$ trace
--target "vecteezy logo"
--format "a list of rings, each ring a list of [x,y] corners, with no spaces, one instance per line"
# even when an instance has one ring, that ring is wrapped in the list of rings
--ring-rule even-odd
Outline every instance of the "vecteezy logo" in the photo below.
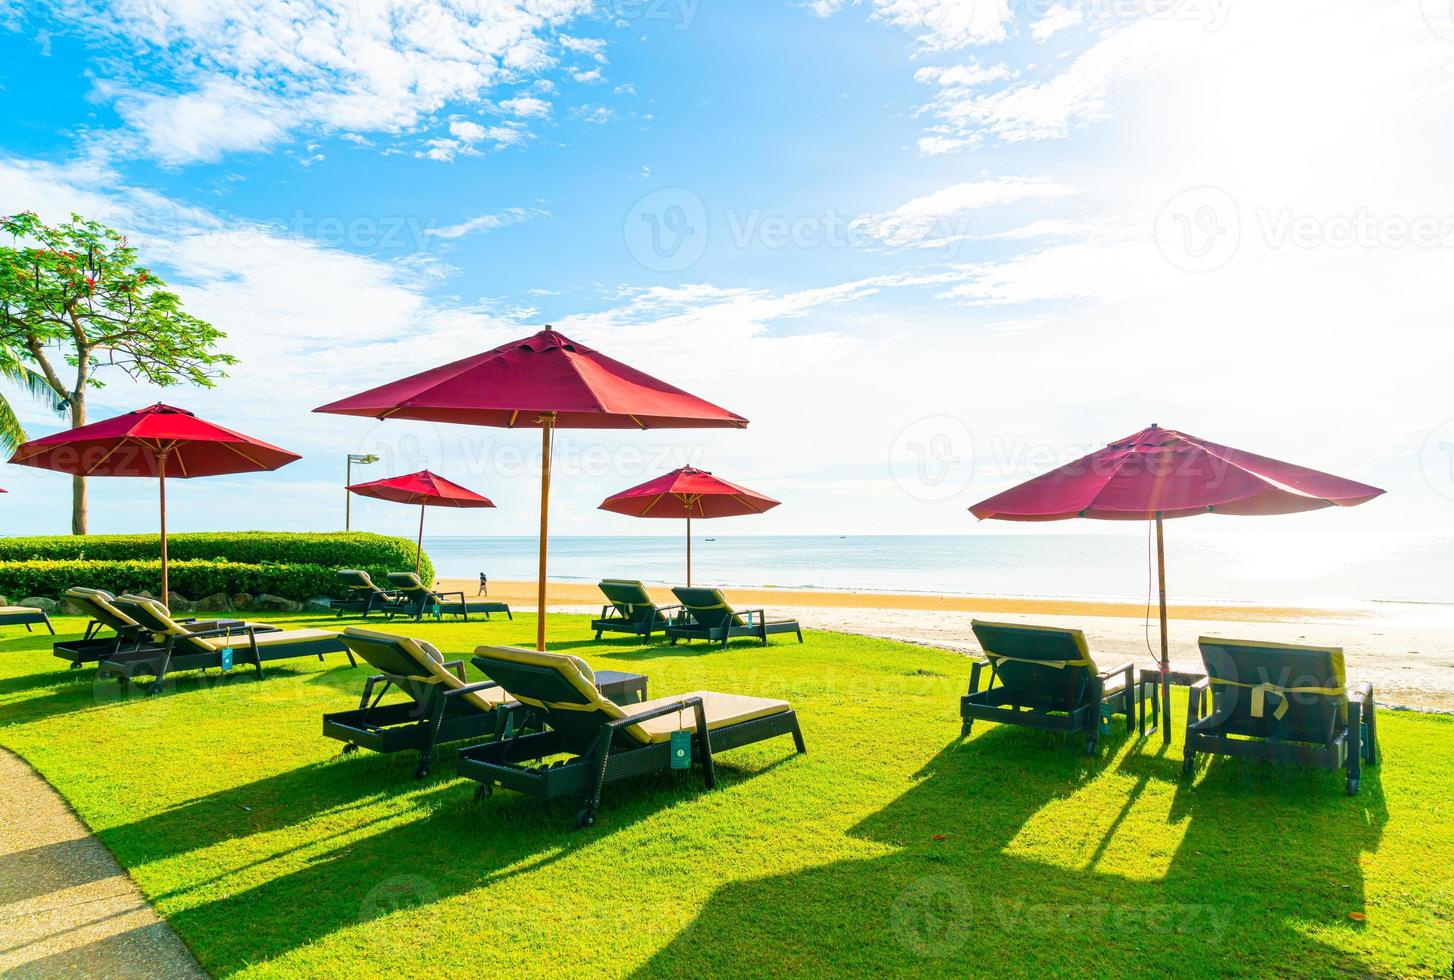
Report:
[[[1454,42],[1454,0],[1421,0],[1421,11],[1424,19],[1430,30],[1436,35],[1444,40]]]
[[[437,888],[430,879],[417,875],[405,874],[390,877],[369,891],[360,906],[360,920],[366,921],[404,910],[422,908],[438,900]]]
[[[1183,191],[1168,201],[1157,216],[1154,228],[1154,237],[1163,257],[1174,266],[1188,272],[1211,272],[1225,266],[1234,256],[1240,244],[1241,234],[1241,221],[1239,209],[1230,194],[1218,187],[1202,186]]]
[[[891,928],[899,944],[909,952],[926,957],[944,957],[956,953],[965,943],[969,935],[972,915],[972,906],[969,889],[964,882],[954,877],[936,875],[917,879],[897,896],[890,911]]]
[[[643,267],[660,272],[679,272],[693,266],[704,254],[709,238],[709,221],[705,205],[697,194],[684,188],[674,187],[657,190],[638,200],[626,216],[623,232],[628,251]]]
[[[1427,482],[1436,492],[1448,499],[1454,500],[1454,419],[1449,419],[1432,431],[1426,439],[1422,448],[1420,460],[1422,471]]]
[[[903,492],[917,499],[929,501],[949,500],[961,493],[968,485],[973,474],[974,453],[972,433],[963,421],[948,415],[923,417],[901,430],[891,446],[888,459],[890,472],[895,482]]]

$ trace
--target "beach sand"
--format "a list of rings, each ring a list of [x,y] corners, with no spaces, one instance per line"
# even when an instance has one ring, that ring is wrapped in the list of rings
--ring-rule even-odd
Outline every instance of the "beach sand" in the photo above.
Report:
[[[1173,669],[1202,672],[1197,640],[1200,635],[1343,647],[1350,683],[1371,682],[1378,704],[1454,712],[1454,612],[1439,607],[1393,604],[1350,610],[1223,605],[1171,605],[1170,640]],[[976,617],[1084,629],[1093,653],[1103,666],[1131,660],[1141,667],[1150,667],[1159,648],[1159,628],[1153,606],[1148,631],[1145,604],[1026,598],[1006,598],[804,590],[735,588],[724,590],[732,604],[745,609],[765,608],[770,616],[797,618],[807,627],[907,641],[979,655],[969,623]],[[551,583],[548,606],[557,611],[598,614],[604,600],[594,583]],[[523,611],[535,610],[535,582],[491,581],[490,596]],[[479,587],[473,580],[441,580],[440,587],[474,595]],[[675,603],[668,588],[649,589],[662,605]]]

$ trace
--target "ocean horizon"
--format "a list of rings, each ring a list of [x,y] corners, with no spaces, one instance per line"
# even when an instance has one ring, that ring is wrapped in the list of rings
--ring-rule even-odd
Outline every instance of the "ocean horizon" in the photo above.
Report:
[[[718,586],[1144,601],[1155,582],[1146,534],[999,534],[947,535],[693,535],[693,583]],[[1454,604],[1454,535],[1339,533],[1216,534],[1178,531],[1166,534],[1167,590],[1173,603],[1270,604],[1339,608],[1385,603]],[[563,535],[551,538],[549,577],[554,580],[590,582],[609,577],[637,578],[650,584],[679,585],[685,580],[685,538],[660,535],[612,536]],[[425,537],[425,546],[440,578],[475,578],[480,572],[499,580],[533,580],[537,574],[535,536]]]

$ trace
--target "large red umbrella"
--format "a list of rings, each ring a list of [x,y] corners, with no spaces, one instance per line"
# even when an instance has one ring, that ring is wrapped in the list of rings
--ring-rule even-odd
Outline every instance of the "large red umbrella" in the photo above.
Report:
[[[1161,660],[1164,739],[1169,740],[1169,650],[1163,531],[1163,520],[1209,513],[1243,516],[1288,514],[1334,506],[1356,506],[1382,494],[1383,490],[1329,474],[1230,448],[1155,425],[970,507],[976,518],[1018,521],[1050,521],[1074,518],[1155,521],[1160,603]]]
[[[673,471],[607,498],[598,508],[634,517],[674,519],[686,519],[686,585],[691,587],[691,522],[694,517],[702,519],[758,514],[777,506],[781,502],[715,476],[709,472],[688,466]]]
[[[557,427],[616,429],[746,427],[748,420],[603,355],[548,328],[538,334],[326,405],[315,411],[383,419],[392,418],[541,430],[543,459],[541,486],[537,647],[545,649],[546,579],[552,435]]]
[[[420,570],[425,510],[428,506],[462,508],[493,508],[495,504],[487,498],[428,471],[424,470],[416,473],[348,486],[348,491],[362,496],[420,507],[419,535],[416,550],[416,575]]]
[[[166,513],[166,478],[186,478],[274,470],[300,459],[299,455],[201,419],[184,410],[159,403],[143,409],[27,442],[18,448],[9,462],[89,477],[156,477],[160,484],[160,544],[163,602],[169,595]]]

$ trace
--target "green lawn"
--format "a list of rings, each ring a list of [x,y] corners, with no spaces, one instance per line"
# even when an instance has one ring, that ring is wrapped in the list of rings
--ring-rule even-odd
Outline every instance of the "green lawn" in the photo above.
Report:
[[[983,724],[961,742],[957,706],[969,663],[947,652],[829,633],[722,651],[590,641],[582,617],[552,617],[554,648],[585,656],[594,666],[646,673],[652,696],[702,688],[789,698],[799,712],[809,754],[796,757],[786,737],[719,756],[719,790],[706,792],[696,771],[608,786],[596,828],[575,831],[572,804],[549,806],[503,791],[478,803],[447,752],[424,783],[409,778],[414,759],[340,754],[321,734],[320,714],[355,702],[366,672],[337,657],[271,669],[265,682],[182,675],[162,696],[117,699],[114,681],[101,686],[49,656],[49,638],[6,629],[0,644],[0,743],[23,756],[62,792],[214,974],[433,975],[462,972],[671,976],[850,973],[1053,975],[1448,975],[1454,952],[1454,719],[1385,711],[1378,719],[1384,759],[1350,800],[1337,776],[1220,759],[1181,780],[1179,745],[1113,735],[1095,760],[1056,736]],[[450,654],[466,654],[481,642],[532,643],[533,616],[509,622],[422,625],[411,629]],[[24,856],[0,868],[0,880],[23,881]],[[334,619],[277,618],[279,622],[335,626]]]

